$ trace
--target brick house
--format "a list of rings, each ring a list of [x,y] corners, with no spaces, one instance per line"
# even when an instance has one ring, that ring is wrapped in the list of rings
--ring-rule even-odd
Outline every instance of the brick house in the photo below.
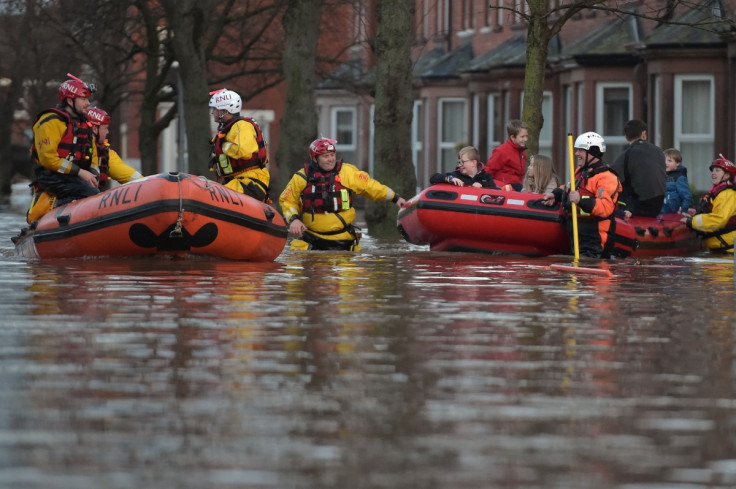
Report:
[[[715,32],[681,25],[657,24],[635,16],[588,10],[568,21],[560,34],[550,42],[543,106],[544,124],[540,137],[540,153],[550,154],[561,174],[566,174],[566,134],[596,131],[605,137],[608,147],[607,161],[612,161],[624,149],[623,124],[632,117],[647,121],[649,140],[664,148],[676,147],[682,151],[692,185],[698,190],[710,188],[709,165],[719,152],[733,160],[736,156],[736,41],[731,31]],[[427,187],[431,173],[454,169],[457,143],[469,143],[479,148],[483,158],[487,158],[494,147],[506,140],[505,123],[521,116],[525,59],[525,25],[509,11],[489,9],[487,0],[417,0],[417,22],[414,107],[412,130],[413,156],[419,188]],[[369,171],[373,168],[372,143],[372,99],[364,94],[357,95],[332,81],[321,86],[318,95],[321,133],[338,139],[338,149],[344,158]],[[691,10],[675,11],[675,22],[690,23],[723,17],[724,6],[718,1],[705,3],[708,12]],[[643,9],[642,2],[633,2],[632,9]],[[658,5],[665,2],[647,2],[647,6]]]

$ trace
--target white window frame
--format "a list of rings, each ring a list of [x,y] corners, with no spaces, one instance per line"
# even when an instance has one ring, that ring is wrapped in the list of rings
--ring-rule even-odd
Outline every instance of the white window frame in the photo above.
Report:
[[[552,119],[554,116],[554,99],[552,91],[543,91],[543,108],[545,101],[549,103],[548,118],[543,112],[543,126],[551,128],[552,126]],[[543,140],[541,139],[538,141],[539,153],[544,154],[551,157],[551,155],[553,144],[553,132],[550,128],[550,138]],[[523,114],[523,106],[524,90],[521,93],[521,101],[520,105]],[[542,134],[540,129],[540,136]]]
[[[708,107],[715,108],[715,81],[714,76],[704,74],[694,75],[675,75],[674,80],[674,141],[676,147],[680,147],[682,142],[693,143],[709,142],[713,144],[715,137],[715,110],[711,110],[710,117],[710,131],[706,133],[694,133],[684,134],[682,131],[682,108],[681,104],[682,96],[682,86],[684,81],[707,81],[710,85],[710,102]]]
[[[412,160],[414,167],[417,180],[417,186],[420,186],[418,169],[420,165],[419,159],[423,149],[423,135],[419,133],[422,126],[420,123],[420,119],[423,107],[423,102],[420,100],[415,100],[413,104],[413,114],[411,126],[412,156]]]
[[[613,89],[624,88],[628,89],[628,114],[625,120],[630,120],[633,113],[633,84],[626,82],[601,82],[596,84],[596,130],[604,139],[607,145],[626,145],[627,142],[623,133],[623,126],[620,128],[618,133],[612,134],[604,134],[604,93],[606,89]]]
[[[465,114],[467,110],[467,101],[465,98],[455,97],[448,97],[446,98],[439,98],[438,100],[437,149],[436,172],[442,172],[442,155],[444,150],[450,149],[454,150],[456,144],[460,141],[442,141],[442,134],[444,118],[444,110],[445,104],[452,103],[462,103]],[[466,117],[464,113],[461,118],[461,122],[463,126],[461,129],[461,139],[467,136]]]
[[[655,130],[654,139],[653,143],[656,145],[661,147],[661,142],[662,138],[661,131],[661,108],[662,106],[660,96],[661,98],[661,81],[662,77],[659,75],[654,75],[653,92],[653,108],[654,116],[653,118]]]
[[[709,143],[714,147],[715,137],[715,76],[707,74],[685,74],[674,76],[674,124],[673,131],[674,147],[683,150],[683,143]],[[683,134],[682,129],[683,122],[682,111],[682,86],[684,81],[706,81],[710,83],[709,97],[710,99],[707,107],[711,108],[709,124],[710,128],[708,132]],[[702,162],[692,161],[690,174],[693,175],[690,181],[696,188],[703,190],[708,188],[710,181],[701,170],[704,166]],[[684,154],[682,158],[688,158]]]
[[[375,132],[375,123],[374,119],[375,113],[375,104],[371,104],[369,108],[369,149],[368,160],[369,174],[372,175],[374,174],[374,154]]]
[[[471,123],[472,130],[471,143],[474,147],[478,148],[479,135],[480,119],[479,115],[480,101],[480,94],[474,94],[472,100],[472,125]]]
[[[357,109],[353,106],[337,106],[331,108],[330,115],[330,126],[332,130],[333,138],[338,139],[338,150],[345,152],[351,152],[357,156],[357,142],[358,138],[357,123]],[[337,116],[339,112],[349,112],[351,115],[351,121],[353,136],[353,140],[350,144],[340,140],[337,135],[338,133]],[[350,163],[356,164],[351,161]]]
[[[487,142],[488,146],[486,149],[486,158],[490,157],[492,150],[505,141],[499,138],[500,134],[496,134],[495,122],[496,122],[494,117],[496,106],[500,99],[500,94],[496,93],[489,93],[487,96]]]

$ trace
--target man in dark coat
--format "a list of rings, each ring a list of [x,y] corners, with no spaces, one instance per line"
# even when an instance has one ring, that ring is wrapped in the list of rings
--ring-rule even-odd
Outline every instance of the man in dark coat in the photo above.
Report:
[[[624,133],[629,146],[614,162],[610,167],[616,172],[623,187],[623,191],[619,197],[619,210],[627,219],[633,215],[638,216],[655,217],[660,213],[666,190],[666,174],[665,155],[660,148],[646,141],[647,137],[647,125],[641,120],[629,120],[624,127]]]

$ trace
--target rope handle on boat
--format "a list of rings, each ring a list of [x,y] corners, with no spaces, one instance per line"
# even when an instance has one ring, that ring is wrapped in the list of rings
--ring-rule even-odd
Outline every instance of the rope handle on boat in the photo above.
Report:
[[[179,194],[179,214],[174,229],[170,232],[169,237],[172,238],[181,238],[182,236],[183,205],[182,177],[182,173],[177,174],[177,178]]]

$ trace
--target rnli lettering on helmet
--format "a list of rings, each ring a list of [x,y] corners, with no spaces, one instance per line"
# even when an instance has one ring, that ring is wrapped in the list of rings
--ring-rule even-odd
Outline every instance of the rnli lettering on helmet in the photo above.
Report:
[[[78,92],[77,88],[73,85],[72,85],[65,81],[65,82],[62,83],[62,88],[74,94],[78,94]]]
[[[232,97],[228,94],[226,95],[221,95],[216,97],[215,99],[215,103],[218,103],[224,101],[231,100]]]

